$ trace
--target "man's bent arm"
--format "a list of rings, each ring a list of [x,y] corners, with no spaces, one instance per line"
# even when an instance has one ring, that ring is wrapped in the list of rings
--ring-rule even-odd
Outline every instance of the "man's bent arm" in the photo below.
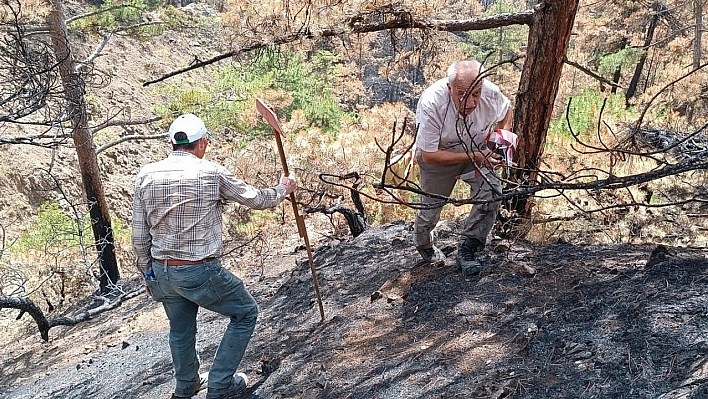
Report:
[[[234,201],[247,206],[253,209],[263,209],[275,207],[282,202],[286,195],[286,188],[281,184],[268,188],[258,189],[237,178],[227,170],[222,168],[219,176],[220,180],[220,192],[223,198],[229,201]]]
[[[513,120],[513,112],[511,108],[509,108],[506,113],[503,119],[497,123],[497,128],[507,130],[511,131]]]
[[[440,150],[433,152],[429,152],[421,150],[421,155],[424,163],[429,164],[448,165],[473,162],[480,167],[492,167],[500,165],[502,163],[496,158],[500,157],[490,151],[477,151],[466,153],[462,153],[445,150]]]
[[[140,270],[144,272],[146,270],[150,268],[151,258],[151,238],[149,226],[147,222],[145,210],[143,207],[142,201],[139,196],[139,193],[136,189],[133,202],[132,231],[132,244]]]

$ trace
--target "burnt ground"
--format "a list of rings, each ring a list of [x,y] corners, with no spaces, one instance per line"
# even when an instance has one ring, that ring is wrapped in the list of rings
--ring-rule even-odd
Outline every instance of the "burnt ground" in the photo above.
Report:
[[[304,251],[276,253],[259,268],[239,272],[261,307],[259,322],[241,368],[252,379],[246,398],[708,398],[708,249],[624,245],[582,246],[563,243],[541,246],[519,241],[490,243],[485,253],[487,268],[476,278],[462,278],[454,266],[455,239],[443,225],[437,241],[450,255],[444,264],[422,265],[409,242],[411,224],[402,222],[371,229],[354,239],[327,242],[315,247],[314,256],[327,320],[321,322]],[[120,308],[75,327],[58,327],[50,331],[51,341],[44,344],[29,319],[16,322],[1,341],[0,398],[168,398],[173,388],[167,340],[167,322],[160,306],[142,295],[123,304]],[[199,349],[204,371],[208,369],[226,323],[219,315],[200,311]],[[5,311],[1,315],[7,319],[17,314]]]

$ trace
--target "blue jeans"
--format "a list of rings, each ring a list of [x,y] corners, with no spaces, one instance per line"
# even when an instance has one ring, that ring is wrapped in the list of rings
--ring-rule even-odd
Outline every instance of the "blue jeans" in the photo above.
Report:
[[[148,280],[148,285],[155,300],[162,303],[170,323],[169,342],[174,366],[176,383],[175,394],[179,396],[191,396],[199,385],[199,362],[195,349],[197,326],[195,321],[199,306],[229,317],[231,319],[222,339],[209,372],[208,385],[210,391],[227,390],[231,385],[238,366],[242,358],[255,327],[258,311],[256,302],[245,288],[242,281],[220,265],[220,259],[200,264],[180,266],[166,266],[154,261],[152,265],[156,280]]]

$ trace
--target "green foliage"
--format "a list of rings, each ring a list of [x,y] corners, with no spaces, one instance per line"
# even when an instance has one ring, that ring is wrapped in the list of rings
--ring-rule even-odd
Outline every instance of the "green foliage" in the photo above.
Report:
[[[82,245],[91,245],[94,241],[90,217],[88,213],[78,220],[67,215],[56,202],[49,201],[39,206],[37,217],[37,223],[22,234],[15,245],[11,247],[11,253],[38,256],[64,254],[70,257]],[[126,241],[131,238],[131,228],[120,219],[112,218],[111,224],[115,241],[121,240]]]
[[[311,126],[318,127],[327,132],[335,133],[339,130],[341,121],[344,115],[333,92],[333,77],[337,72],[336,64],[340,61],[337,56],[327,51],[322,51],[315,54],[308,64],[301,55],[267,52],[256,58],[254,63],[249,66],[251,74],[262,74],[269,87],[274,89],[278,89],[292,96],[293,100],[288,106],[280,111],[288,118],[295,110],[301,110]]]
[[[132,235],[132,228],[127,224],[120,219],[111,217],[111,227],[113,232],[114,240],[118,241],[119,240],[124,240],[126,241],[130,239]]]
[[[80,231],[83,235],[90,234],[90,224],[88,219],[79,221],[68,217],[62,210],[56,202],[48,202],[41,205],[38,210],[38,222],[18,238],[17,245],[12,248],[13,252],[22,253],[59,253],[70,248],[75,247],[80,243]]]
[[[651,205],[659,205],[663,204],[663,202],[660,196],[654,193],[652,193],[649,199],[648,203]]]
[[[165,86],[161,91],[173,100],[165,105],[157,105],[153,107],[155,113],[171,117],[185,113],[194,113],[203,119],[208,129],[213,131],[217,128],[226,126],[238,131],[246,131],[250,124],[247,112],[254,105],[245,99],[254,97],[255,88],[259,85],[243,82],[240,78],[240,73],[231,65],[216,71],[218,80],[217,84],[209,89],[198,87],[185,88],[174,86]]]
[[[607,78],[611,78],[617,68],[623,69],[634,67],[638,62],[640,57],[644,54],[645,50],[633,48],[626,48],[614,53],[601,57],[598,68],[598,73]]]
[[[254,99],[266,92],[273,103],[284,104],[282,108],[277,110],[280,118],[289,119],[295,111],[300,110],[310,125],[331,133],[338,132],[344,113],[339,106],[338,99],[333,91],[333,78],[337,73],[338,56],[328,52],[316,53],[308,63],[301,55],[271,51],[260,53],[251,62],[226,66],[214,72],[216,83],[207,88],[196,88],[170,87],[162,89],[167,96],[173,99],[169,104],[155,106],[155,113],[172,116],[187,112],[192,112],[202,117],[209,128],[226,126],[240,132],[249,132],[249,138],[270,133],[270,128],[258,118],[255,122],[252,118]]]
[[[572,136],[568,127],[568,120],[576,135],[581,135],[597,132],[599,117],[602,109],[604,119],[622,119],[634,115],[634,109],[625,109],[624,95],[620,94],[612,94],[607,97],[604,110],[602,108],[604,99],[597,91],[585,88],[579,96],[569,98],[570,108],[566,107],[562,115],[559,119],[550,121],[549,134],[571,137]]]
[[[182,89],[177,87],[167,87],[164,93],[173,98],[173,101],[165,106],[156,106],[160,113],[177,115],[182,113],[191,112],[201,116],[206,110],[205,105],[213,101],[213,93],[205,89],[195,88]]]
[[[268,226],[272,226],[278,222],[279,213],[275,210],[262,210],[254,213],[251,209],[245,209],[234,213],[229,223],[227,223],[226,228],[230,235],[237,237],[252,237],[260,231],[268,230]]]
[[[162,4],[159,0],[106,0],[101,7],[90,8],[89,11],[107,10],[71,22],[67,27],[70,30],[76,30],[95,33],[118,30],[122,27],[128,27],[140,23],[143,15],[147,11],[155,9]],[[158,25],[144,25],[129,29],[130,34],[134,36],[153,36],[163,33],[163,28]]]
[[[489,61],[498,62],[516,56],[527,43],[528,31],[528,26],[521,26],[516,25],[497,28],[466,32],[467,39],[460,44],[461,51],[471,58],[481,61],[483,61],[489,57]],[[489,16],[504,13],[510,13],[518,11],[510,0],[502,0],[492,4],[482,16]]]

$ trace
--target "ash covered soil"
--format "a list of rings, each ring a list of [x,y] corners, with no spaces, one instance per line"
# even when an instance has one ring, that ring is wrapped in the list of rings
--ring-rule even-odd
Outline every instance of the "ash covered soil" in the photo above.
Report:
[[[444,263],[423,266],[409,241],[411,224],[402,222],[369,229],[357,238],[329,241],[313,249],[326,319],[321,323],[305,250],[292,253],[283,247],[257,268],[244,259],[225,259],[227,266],[242,278],[260,305],[259,322],[240,368],[252,380],[245,398],[708,398],[708,281],[706,249],[622,245],[582,246],[561,243],[542,246],[521,241],[496,241],[489,244],[484,255],[488,267],[477,277],[464,279],[454,267],[456,241],[451,226],[440,228],[437,241],[449,257]],[[52,328],[49,343],[42,342],[30,318],[5,323],[8,332],[1,339],[0,398],[169,398],[174,386],[167,339],[168,325],[161,306],[142,294],[125,302],[121,307],[77,326]],[[200,310],[198,344],[203,371],[207,371],[227,322],[217,314]],[[125,281],[125,289],[138,288],[139,280]],[[2,318],[10,320],[18,314],[3,309]]]

